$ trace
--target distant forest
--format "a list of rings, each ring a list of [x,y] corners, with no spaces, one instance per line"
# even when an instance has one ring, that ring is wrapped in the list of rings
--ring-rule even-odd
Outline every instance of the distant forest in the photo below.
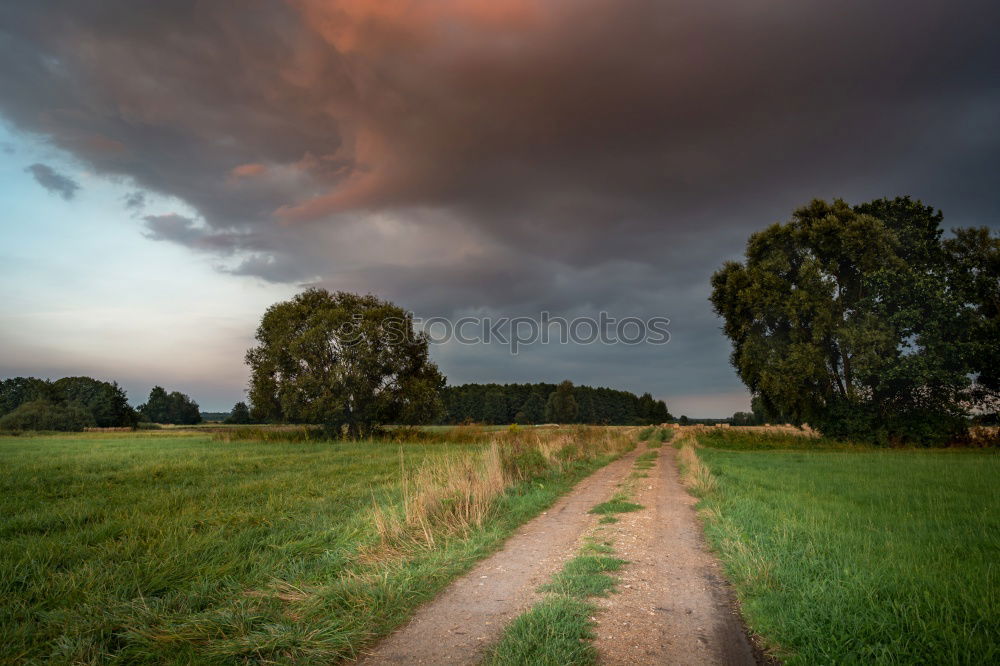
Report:
[[[124,390],[115,382],[107,382],[84,376],[62,378],[54,381],[32,377],[16,377],[0,380],[0,430],[7,431],[40,430],[65,431],[79,431],[89,427],[135,428],[141,423],[197,424],[201,421],[198,404],[188,396],[177,391],[169,392],[158,386],[153,388],[146,403],[136,408],[130,407]]]
[[[649,393],[638,396],[630,392],[601,387],[575,386],[567,381],[559,385],[547,383],[523,384],[466,384],[458,386],[446,386],[441,393],[445,411],[441,424],[483,423],[488,424],[536,424],[549,422],[622,425],[661,423],[673,420],[664,401],[654,399]]]

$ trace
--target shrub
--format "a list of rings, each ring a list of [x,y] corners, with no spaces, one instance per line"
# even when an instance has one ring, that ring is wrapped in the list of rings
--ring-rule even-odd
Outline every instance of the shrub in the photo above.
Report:
[[[94,417],[87,409],[77,403],[73,402],[63,405],[44,400],[36,400],[24,403],[16,409],[0,418],[0,429],[16,431],[29,430],[70,431],[81,431],[86,427],[91,427],[95,425]]]
[[[500,446],[500,455],[504,474],[509,478],[520,480],[529,479],[541,475],[548,469],[547,459],[537,446],[524,440],[513,440]]]

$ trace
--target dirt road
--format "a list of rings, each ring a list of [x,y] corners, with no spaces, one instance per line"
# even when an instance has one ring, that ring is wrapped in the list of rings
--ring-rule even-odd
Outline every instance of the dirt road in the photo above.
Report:
[[[477,664],[482,658],[484,648],[497,641],[506,624],[525,611],[540,598],[537,588],[547,582],[578,549],[583,534],[596,523],[596,516],[587,513],[595,505],[608,499],[613,493],[617,484],[627,475],[638,452],[634,451],[582,480],[570,493],[559,500],[545,513],[522,526],[505,544],[502,550],[481,562],[468,573],[458,579],[436,598],[419,609],[410,622],[380,643],[361,663],[367,666],[383,664]]]
[[[655,467],[648,471],[650,477],[637,480],[635,498],[645,509],[620,515],[620,522],[601,529],[602,537],[614,543],[616,555],[629,562],[620,573],[619,592],[597,602],[603,610],[597,617],[596,641],[600,662],[606,664],[755,664],[756,660],[737,613],[731,592],[723,577],[719,563],[707,549],[693,507],[696,501],[681,485],[675,460],[676,450],[668,445],[662,447]]]
[[[664,445],[654,468],[636,486],[636,499],[645,509],[621,515],[619,524],[597,527],[596,517],[587,513],[593,506],[608,499],[632,470],[632,462],[644,447],[594,473],[542,515],[526,524],[497,552],[456,581],[432,601],[420,608],[410,622],[380,643],[360,663],[370,666],[381,664],[476,664],[482,659],[485,649],[498,640],[505,626],[541,598],[537,591],[580,547],[584,535],[595,530],[614,543],[616,555],[631,562],[623,569],[618,593],[600,601],[596,646],[603,664],[756,664],[717,562],[706,549],[693,508],[694,501],[680,485],[672,447]]]

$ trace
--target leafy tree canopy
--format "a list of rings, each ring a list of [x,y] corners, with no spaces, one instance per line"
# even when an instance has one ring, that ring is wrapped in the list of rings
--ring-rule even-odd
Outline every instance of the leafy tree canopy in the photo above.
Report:
[[[40,403],[32,406],[32,413],[37,413],[44,407],[51,410],[73,405],[73,413],[79,408],[87,412],[88,417],[81,421],[81,427],[134,427],[138,416],[128,403],[125,391],[114,382],[106,382],[87,377],[80,376],[63,378],[54,382],[31,377],[15,377],[0,381],[0,415],[11,413],[26,403]],[[59,413],[52,418],[63,419],[64,414]]]
[[[968,409],[996,401],[997,307],[1000,291],[997,268],[1000,240],[984,229],[956,230],[954,239],[942,240],[942,213],[907,197],[850,206],[840,199],[830,203],[817,200],[795,212],[788,223],[776,224],[750,237],[744,263],[728,262],[713,275],[711,300],[733,345],[732,363],[765,412],[798,423],[807,421],[829,435],[877,441],[939,443],[963,430]]]
[[[543,422],[545,414],[545,400],[540,392],[536,390],[532,390],[520,408],[519,412],[520,418],[514,421],[523,424],[535,424]]]
[[[80,431],[87,427],[95,427],[95,420],[92,414],[82,405],[76,402],[58,403],[42,399],[25,402],[12,411],[0,417],[0,430],[9,430],[20,431],[24,430],[43,431],[47,430],[58,431]]]
[[[69,403],[78,403],[91,413],[97,427],[132,427],[137,423],[138,417],[135,410],[129,405],[125,391],[119,387],[116,382],[110,383],[96,380],[89,377],[79,376],[62,378],[53,383],[54,393],[63,401]]]
[[[177,391],[168,393],[165,389],[156,385],[151,391],[147,402],[139,407],[138,412],[144,420],[154,423],[163,423],[185,425],[199,424],[202,420],[199,405],[187,395]]]
[[[229,424],[248,424],[252,422],[250,411],[245,402],[239,400],[234,406],[225,422]]]
[[[345,429],[350,437],[362,436],[381,423],[419,424],[434,421],[441,408],[439,392],[445,381],[435,364],[429,360],[427,335],[415,333],[410,313],[374,296],[310,289],[267,310],[256,332],[257,345],[248,351],[246,359],[251,369],[250,394],[255,419],[322,424],[334,429]]]

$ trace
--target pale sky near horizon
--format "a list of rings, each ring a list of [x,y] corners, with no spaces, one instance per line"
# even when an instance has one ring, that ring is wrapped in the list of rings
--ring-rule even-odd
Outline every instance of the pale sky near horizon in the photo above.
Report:
[[[571,381],[655,394],[677,415],[718,418],[749,407],[749,397],[728,362],[729,347],[707,300],[710,274],[726,260],[739,258],[748,236],[816,197],[861,200],[908,194],[945,211],[945,225],[997,225],[1000,208],[1000,46],[993,33],[1000,5],[984,1],[802,3],[797,0],[686,3],[672,0],[476,1],[369,3],[352,0],[248,0],[237,8],[222,1],[57,0],[0,7],[0,377],[88,375],[120,382],[137,405],[155,383],[190,394],[207,411],[227,410],[245,394],[244,354],[264,309],[309,285],[382,295],[421,316],[594,316],[671,318],[669,345],[532,345],[513,357],[503,345],[436,345],[431,353],[451,382]]]

